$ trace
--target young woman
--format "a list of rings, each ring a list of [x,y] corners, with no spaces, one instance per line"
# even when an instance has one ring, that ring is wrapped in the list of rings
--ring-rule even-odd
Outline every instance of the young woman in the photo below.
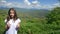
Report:
[[[6,31],[6,33],[4,34],[17,34],[17,30],[19,29],[21,20],[17,17],[16,10],[14,8],[10,8],[8,12],[8,15],[6,19],[5,18],[6,27],[5,25]]]

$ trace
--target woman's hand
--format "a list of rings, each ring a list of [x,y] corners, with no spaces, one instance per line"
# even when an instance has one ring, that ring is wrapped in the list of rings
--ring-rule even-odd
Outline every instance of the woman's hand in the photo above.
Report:
[[[6,31],[7,30],[10,28],[10,24],[8,22],[5,27]]]
[[[9,29],[11,24],[9,23],[7,23],[7,24],[7,25]]]
[[[16,27],[16,29],[17,31],[20,27],[20,23],[18,23]]]

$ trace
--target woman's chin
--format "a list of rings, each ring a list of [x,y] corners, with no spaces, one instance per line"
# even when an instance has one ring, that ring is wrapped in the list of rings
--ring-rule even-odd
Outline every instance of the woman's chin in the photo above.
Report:
[[[13,16],[12,17],[13,19]]]

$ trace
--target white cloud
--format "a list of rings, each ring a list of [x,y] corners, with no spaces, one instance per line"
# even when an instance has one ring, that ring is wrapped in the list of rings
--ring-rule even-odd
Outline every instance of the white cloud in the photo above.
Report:
[[[56,3],[52,5],[55,5],[53,6],[60,7],[60,3]]]
[[[24,0],[24,3],[28,5],[32,4],[27,0]]]
[[[34,2],[33,0],[31,4],[33,8],[38,8],[38,10],[40,6],[40,2],[39,2],[36,0]]]
[[[7,2],[4,0],[0,0],[0,6],[4,6],[5,7]]]
[[[12,5],[12,3],[7,3],[7,7],[8,6]]]
[[[1,2],[5,3],[7,2],[3,0]]]
[[[60,7],[60,3],[53,3],[55,4],[47,5],[43,5],[41,6],[43,10],[44,9],[50,9],[50,10],[57,7]]]
[[[37,1],[32,1],[32,4],[36,4],[40,3],[36,0]]]
[[[56,7],[60,7],[60,3],[59,2],[54,4],[48,5],[44,4],[46,5],[43,5],[37,0],[30,2],[27,0],[22,1],[25,3],[13,2],[8,2],[5,0],[1,0],[0,2],[0,6],[3,6],[11,8],[12,7],[23,8],[32,9],[30,8],[42,9],[51,9]]]

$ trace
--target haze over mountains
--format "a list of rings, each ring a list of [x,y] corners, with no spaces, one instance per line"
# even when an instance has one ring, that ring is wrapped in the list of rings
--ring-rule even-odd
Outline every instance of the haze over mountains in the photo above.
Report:
[[[22,13],[24,16],[28,16],[37,17],[42,17],[46,16],[47,13],[48,15],[49,10],[45,9],[31,9],[19,8],[15,8],[17,12],[17,13],[21,15]],[[0,7],[0,10],[7,10],[8,12],[9,8],[4,7]]]

